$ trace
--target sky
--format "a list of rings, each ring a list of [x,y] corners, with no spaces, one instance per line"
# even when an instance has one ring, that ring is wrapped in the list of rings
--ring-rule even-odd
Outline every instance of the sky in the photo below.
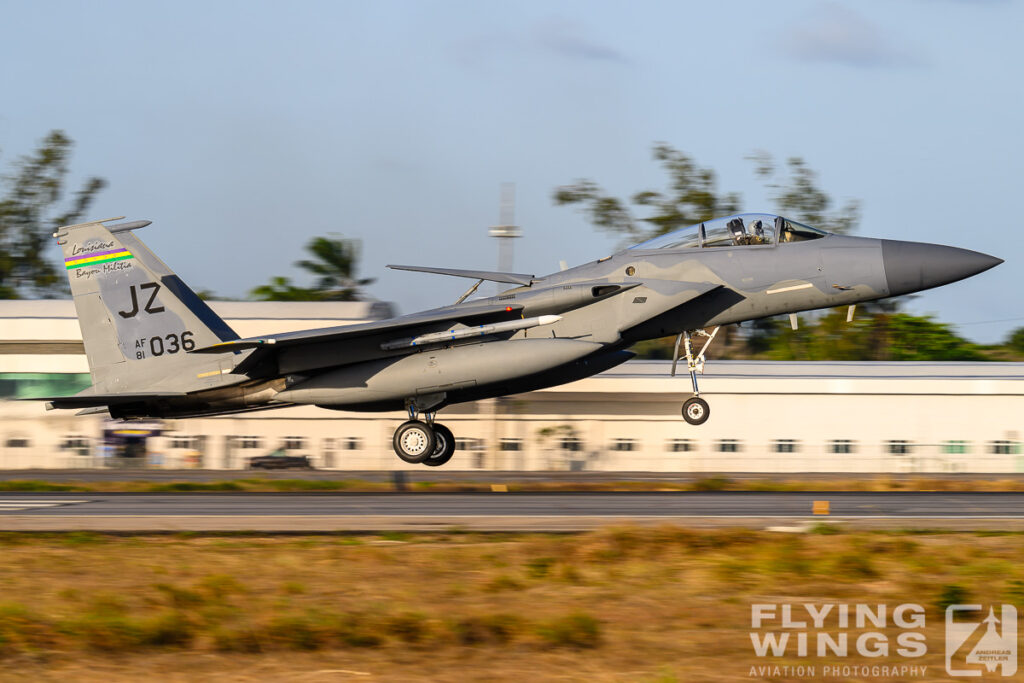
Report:
[[[944,243],[994,254],[1007,262],[983,275],[920,295],[907,305],[910,312],[935,315],[972,340],[996,343],[1024,322],[1018,275],[1024,252],[1024,231],[1016,221],[1016,196],[1024,176],[1024,52],[1019,45],[1024,3],[1013,0],[863,0],[856,2],[725,0],[721,2],[473,1],[176,2],[168,3],[0,0],[0,172],[56,128],[73,138],[72,189],[91,175],[108,180],[89,216],[154,220],[140,236],[191,286],[238,299],[276,274],[310,282],[295,265],[311,237],[335,233],[362,240],[361,275],[378,279],[366,291],[406,312],[450,303],[470,281],[387,270],[388,262],[493,270],[498,248],[486,229],[498,222],[501,184],[516,183],[515,220],[524,234],[515,244],[514,270],[538,275],[607,255],[621,246],[617,238],[596,231],[578,210],[552,202],[555,187],[591,178],[616,197],[664,187],[665,176],[650,154],[654,142],[665,141],[718,173],[719,190],[740,192],[745,211],[773,211],[770,196],[747,157],[759,149],[779,159],[802,156],[837,203],[859,199],[863,212],[857,235]]]

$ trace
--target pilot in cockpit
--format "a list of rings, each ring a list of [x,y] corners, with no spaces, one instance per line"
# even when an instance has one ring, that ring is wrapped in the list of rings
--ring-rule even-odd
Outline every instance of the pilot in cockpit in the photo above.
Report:
[[[731,233],[734,245],[738,246],[747,245],[760,245],[766,243],[765,235],[762,220],[756,219],[745,229],[742,218],[735,218],[728,223],[727,226]]]
[[[766,244],[765,235],[762,221],[759,219],[755,219],[749,227],[748,244]]]

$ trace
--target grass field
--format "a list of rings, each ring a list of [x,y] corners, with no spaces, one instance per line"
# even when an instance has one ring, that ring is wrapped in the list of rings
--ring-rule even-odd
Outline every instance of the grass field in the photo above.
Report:
[[[1024,536],[1009,533],[845,532],[824,526],[802,535],[759,531],[623,527],[576,535],[485,535],[467,534],[279,537],[238,535],[114,536],[87,534],[0,534],[0,680],[303,680],[507,681],[520,679],[610,681],[748,681],[752,665],[807,663],[794,657],[756,658],[749,639],[752,603],[919,603],[927,610],[928,654],[911,662],[929,667],[925,680],[943,680],[942,610],[951,600],[1020,604],[1024,598]],[[880,663],[854,656],[816,663]]]

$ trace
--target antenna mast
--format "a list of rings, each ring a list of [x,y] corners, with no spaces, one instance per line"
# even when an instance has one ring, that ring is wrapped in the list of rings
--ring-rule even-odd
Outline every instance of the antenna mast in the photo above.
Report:
[[[489,229],[489,235],[498,240],[498,272],[512,272],[514,257],[513,239],[523,236],[520,228],[514,224],[516,183],[506,182],[501,184],[500,195],[500,202],[499,225],[493,226]]]

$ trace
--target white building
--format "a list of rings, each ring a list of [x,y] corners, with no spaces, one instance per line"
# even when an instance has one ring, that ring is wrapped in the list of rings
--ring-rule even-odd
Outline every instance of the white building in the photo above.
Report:
[[[678,410],[691,390],[688,376],[669,377],[670,363],[637,361],[572,384],[506,398],[446,408],[438,417],[454,431],[460,446],[448,469],[591,469],[629,471],[741,472],[1024,472],[1020,433],[1024,427],[1024,363],[818,363],[710,361],[700,385],[713,410],[709,422],[696,428],[683,421]],[[104,467],[144,463],[165,467],[244,468],[249,458],[283,446],[291,452],[309,455],[318,467],[338,469],[418,469],[400,462],[390,447],[394,428],[405,416],[399,413],[353,413],[298,407],[215,418],[118,423],[96,416],[76,417],[73,411],[46,411],[39,402],[0,401],[0,468],[57,467]],[[0,301],[0,399],[29,396],[72,394],[90,385],[73,306],[67,301]],[[242,336],[359,322],[390,315],[390,306],[378,303],[290,303],[214,302],[210,305]]]

